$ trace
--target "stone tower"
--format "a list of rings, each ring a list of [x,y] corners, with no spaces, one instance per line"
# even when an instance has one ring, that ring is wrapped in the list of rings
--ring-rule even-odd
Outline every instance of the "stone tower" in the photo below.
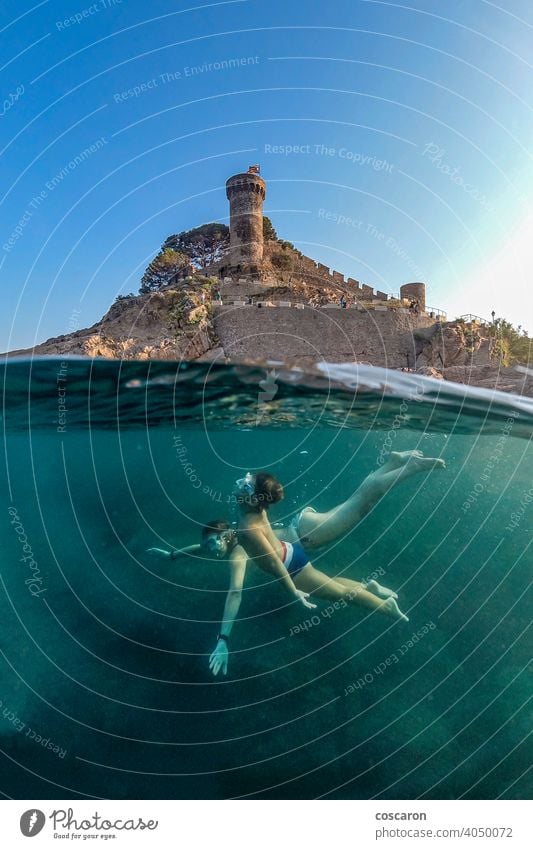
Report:
[[[260,265],[263,258],[263,204],[266,193],[266,184],[260,175],[258,166],[250,166],[247,172],[234,175],[227,180],[226,187],[226,192],[230,205],[230,265]]]
[[[426,300],[426,287],[424,282],[413,282],[401,286],[400,291],[400,298],[413,299],[418,301],[421,310],[425,312]]]

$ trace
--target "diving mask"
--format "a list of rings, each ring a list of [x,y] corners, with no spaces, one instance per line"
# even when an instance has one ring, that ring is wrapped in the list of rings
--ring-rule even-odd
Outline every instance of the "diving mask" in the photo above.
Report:
[[[255,491],[255,485],[254,476],[248,471],[244,478],[236,480],[236,486],[239,494],[246,495],[253,495]]]
[[[206,549],[213,553],[224,553],[229,545],[230,546],[234,536],[234,532],[230,530],[222,531],[223,532],[209,534],[204,540],[203,543]]]

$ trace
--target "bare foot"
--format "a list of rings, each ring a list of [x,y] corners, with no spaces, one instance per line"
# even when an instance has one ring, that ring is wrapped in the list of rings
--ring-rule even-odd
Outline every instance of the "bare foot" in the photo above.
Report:
[[[445,461],[439,458],[433,458],[425,457],[421,451],[417,450],[400,452],[391,452],[386,463],[382,467],[383,471],[391,471],[403,467],[409,467],[405,471],[409,471],[413,474],[420,472],[429,471],[433,469],[443,469],[447,467]]]
[[[385,599],[389,598],[398,599],[398,594],[391,589],[385,587],[381,585],[375,580],[371,580],[366,583],[365,588],[367,590],[375,595]]]
[[[390,598],[385,601],[381,607],[382,611],[393,618],[401,620],[408,622],[409,618],[400,610],[395,599],[394,598]]]

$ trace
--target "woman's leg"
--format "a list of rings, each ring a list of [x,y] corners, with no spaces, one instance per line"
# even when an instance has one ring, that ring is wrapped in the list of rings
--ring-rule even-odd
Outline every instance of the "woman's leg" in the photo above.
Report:
[[[375,472],[370,474],[356,491],[347,501],[324,513],[318,513],[306,508],[302,512],[299,524],[300,541],[309,549],[317,548],[330,543],[352,530],[358,523],[393,486],[416,474],[445,468],[445,462],[437,458],[425,458],[420,451],[407,451],[405,452],[391,452],[388,461]]]
[[[297,588],[320,598],[336,601],[344,600],[348,604],[357,606],[376,611],[391,618],[408,621],[408,617],[400,611],[394,598],[381,599],[365,589],[361,583],[354,581],[349,581],[349,586],[335,578],[331,578],[309,564],[293,579]]]
[[[361,586],[370,593],[381,598],[391,598],[398,599],[398,594],[394,591],[381,585],[375,580],[372,579],[366,582],[362,582]],[[349,588],[354,584],[359,583],[349,579],[337,576],[335,576],[335,580],[340,583]]]

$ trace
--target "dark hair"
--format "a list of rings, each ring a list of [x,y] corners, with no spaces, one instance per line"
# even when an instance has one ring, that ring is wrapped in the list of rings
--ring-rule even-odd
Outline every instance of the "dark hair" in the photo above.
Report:
[[[220,519],[216,519],[209,522],[203,527],[201,533],[202,539],[210,535],[211,534],[229,530],[230,526],[228,522]]]
[[[282,484],[272,475],[266,472],[258,472],[255,476],[254,499],[259,507],[265,508],[280,501],[284,498],[284,490]]]

